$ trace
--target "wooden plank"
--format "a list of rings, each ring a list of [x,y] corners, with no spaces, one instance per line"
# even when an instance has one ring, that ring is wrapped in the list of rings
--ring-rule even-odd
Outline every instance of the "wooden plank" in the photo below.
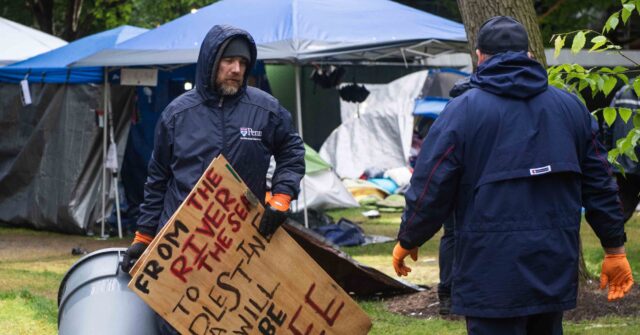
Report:
[[[282,228],[270,239],[265,239],[256,230],[264,210],[225,159],[220,155],[209,166],[196,186],[163,230],[154,240],[138,263],[128,286],[182,334],[350,334],[366,334],[371,327],[371,320],[359,307],[305,252]]]

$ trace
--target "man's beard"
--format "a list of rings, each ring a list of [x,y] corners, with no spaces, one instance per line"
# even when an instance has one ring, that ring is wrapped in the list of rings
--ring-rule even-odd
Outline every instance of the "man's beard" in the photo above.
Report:
[[[240,87],[240,85],[228,84],[226,82],[222,81],[217,83],[217,89],[220,94],[224,96],[229,96],[233,95],[237,93]]]

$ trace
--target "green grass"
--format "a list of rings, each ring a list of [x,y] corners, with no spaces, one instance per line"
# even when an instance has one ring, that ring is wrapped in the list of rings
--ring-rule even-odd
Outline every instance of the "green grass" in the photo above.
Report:
[[[116,240],[100,241],[87,237],[73,236],[0,226],[0,245],[7,245],[6,241],[29,240],[45,241],[47,246],[35,245],[41,256],[35,257],[28,252],[0,250],[0,317],[0,333],[9,335],[22,334],[45,335],[57,333],[57,290],[65,272],[80,257],[71,256],[68,249],[69,245],[91,245],[90,251],[111,246],[122,246],[129,242]],[[387,312],[382,301],[359,301],[358,303],[372,319],[373,327],[370,334],[390,335],[395,334],[407,335],[428,333],[449,335],[466,333],[464,321],[444,320],[438,317],[430,319],[415,318]],[[640,318],[625,318],[609,316],[590,321],[576,323],[564,322],[565,334],[609,335],[614,334],[640,334]],[[332,210],[328,214],[336,220],[344,217],[361,225],[366,233],[396,237],[400,220],[400,213],[383,213],[378,219],[368,219],[361,215],[362,209]],[[414,270],[407,279],[415,284],[432,285],[437,283],[438,274],[437,255],[440,233],[420,248],[418,262],[407,261]],[[359,262],[376,268],[395,277],[391,264],[391,253],[395,242],[342,249]],[[584,222],[581,233],[585,260],[589,273],[596,278],[599,274],[603,253],[598,240],[588,225]],[[629,241],[626,247],[635,278],[640,278],[640,219],[634,218],[625,226]],[[63,242],[68,244],[61,247]]]
[[[2,333],[8,335],[47,334],[57,334],[57,307],[55,302],[51,300],[31,293],[27,290],[20,291],[2,291],[0,294],[0,329],[3,329]]]
[[[372,319],[373,325],[370,334],[375,335],[401,334],[405,335],[442,334],[466,334],[464,322],[460,321],[449,321],[438,318],[432,319],[422,319],[414,318],[388,312],[385,309],[382,302],[364,301],[359,301],[359,304],[370,317]]]

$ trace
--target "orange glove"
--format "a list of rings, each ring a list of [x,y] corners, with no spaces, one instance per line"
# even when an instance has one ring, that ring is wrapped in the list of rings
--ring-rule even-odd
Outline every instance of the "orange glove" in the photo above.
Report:
[[[606,254],[602,266],[600,281],[600,289],[605,289],[609,284],[608,301],[614,301],[622,298],[631,288],[634,283],[630,266],[625,253],[620,254]]]
[[[407,276],[410,271],[411,273],[411,268],[407,267],[404,262],[405,257],[411,254],[411,258],[416,262],[418,258],[418,246],[410,250],[405,249],[400,245],[399,241],[394,248],[392,253],[393,257],[393,266],[395,271],[398,276]]]
[[[285,212],[289,209],[291,200],[291,196],[286,194],[274,194],[274,195],[270,197],[267,201],[268,204],[275,209],[276,209],[280,211]]]

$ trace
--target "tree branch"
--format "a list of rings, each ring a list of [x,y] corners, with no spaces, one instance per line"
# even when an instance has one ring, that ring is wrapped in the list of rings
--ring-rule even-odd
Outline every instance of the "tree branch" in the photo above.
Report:
[[[548,16],[557,10],[566,0],[559,0],[551,6],[546,12],[538,16],[538,22],[540,22],[546,18]]]

